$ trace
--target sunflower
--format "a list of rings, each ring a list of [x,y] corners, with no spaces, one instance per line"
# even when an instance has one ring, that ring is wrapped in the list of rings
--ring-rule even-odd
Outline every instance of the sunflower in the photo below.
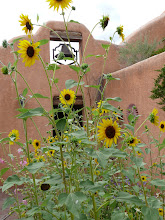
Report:
[[[103,106],[102,106],[105,102],[106,101],[101,101],[97,103],[97,107],[100,114],[101,115],[105,114],[103,113],[108,113],[110,111],[108,110],[103,108]],[[100,111],[101,109],[101,113]]]
[[[157,116],[158,110],[154,108],[152,112],[149,116],[148,118],[151,123],[157,126],[158,126],[159,118],[159,116]]]
[[[98,131],[98,136],[99,140],[104,140],[104,142],[106,145],[106,147],[111,147],[112,143],[114,142],[116,145],[117,141],[117,140],[120,135],[120,128],[119,128],[117,123],[116,121],[113,123],[112,119],[102,119],[102,124],[101,122],[99,127],[98,125],[99,130]]]
[[[50,184],[49,184],[44,183],[40,185],[40,187],[42,191],[46,191],[50,189]]]
[[[51,137],[50,135],[47,139],[47,142],[50,144],[54,143],[57,138],[55,137]]]
[[[107,27],[109,20],[109,16],[103,16],[101,20],[100,18],[100,24],[103,30]]]
[[[53,157],[55,152],[55,150],[49,150],[47,153],[48,158],[49,157]]]
[[[147,180],[147,177],[145,176],[141,176],[141,180],[144,182],[148,181]]]
[[[9,137],[11,141],[9,141],[10,146],[11,145],[15,144],[13,143],[16,142],[19,138],[19,131],[14,129],[14,130],[11,131],[8,136]]]
[[[165,132],[165,121],[161,121],[159,127],[160,131]]]
[[[127,140],[129,141],[127,142],[129,146],[135,147],[137,143],[138,144],[139,143],[137,137],[131,137]]]
[[[163,216],[163,210],[164,209],[160,208],[158,210],[160,216]]]
[[[44,156],[42,155],[40,155],[36,157],[37,162],[44,162],[45,160]]]
[[[63,105],[64,103],[64,106],[71,105],[75,102],[75,92],[71,90],[67,89],[68,90],[64,89],[65,90],[61,91],[61,93],[59,97],[60,100]]]
[[[50,5],[49,9],[50,8],[54,7],[54,11],[56,8],[58,13],[59,8],[60,6],[62,10],[63,10],[69,7],[70,5],[71,2],[72,4],[72,0],[47,0],[48,3],[49,1],[49,7]]]
[[[41,144],[39,140],[35,139],[32,144],[35,149],[36,150],[40,148]]]
[[[121,38],[122,38],[122,42],[123,40],[124,42],[125,36],[123,33],[123,26],[121,25],[117,27],[116,31]]]
[[[100,171],[99,170],[95,170],[94,174],[98,176],[99,174],[100,176]]]
[[[40,43],[40,42],[33,43],[32,41],[32,43],[26,40],[21,40],[23,41],[20,41],[18,48],[19,48],[21,49],[16,52],[21,53],[21,57],[23,58],[23,62],[25,62],[25,67],[28,66],[29,66],[29,67],[35,63],[36,62],[34,61],[39,59],[38,56],[40,49],[38,47]]]
[[[33,26],[30,19],[29,19],[27,15],[25,15],[21,14],[20,17],[21,20],[18,22],[22,23],[19,25],[24,26],[22,30],[25,31],[26,34],[32,34]]]
[[[140,151],[139,151],[136,152],[140,157],[141,153]]]

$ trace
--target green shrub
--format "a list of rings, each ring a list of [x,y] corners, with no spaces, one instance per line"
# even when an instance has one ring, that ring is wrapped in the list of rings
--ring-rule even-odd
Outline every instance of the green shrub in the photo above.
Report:
[[[142,38],[141,38],[132,43],[126,43],[128,42],[123,43],[125,44],[119,51],[119,62],[126,67],[148,58],[152,55],[156,48],[158,44],[158,43],[155,39],[153,42],[149,43],[148,41],[148,37],[146,36],[145,36],[143,41]]]
[[[159,73],[160,71],[160,73],[157,78],[156,78],[154,83],[154,87],[151,92],[152,92],[152,95],[149,97],[154,100],[155,99],[160,99],[160,102],[157,103],[162,106],[161,109],[163,109],[165,112],[165,64],[164,66],[161,70],[157,70]]]

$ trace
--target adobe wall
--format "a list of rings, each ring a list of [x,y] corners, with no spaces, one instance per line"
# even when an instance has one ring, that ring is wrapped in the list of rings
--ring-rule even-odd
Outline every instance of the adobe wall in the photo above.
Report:
[[[153,19],[139,28],[131,34],[124,40],[129,43],[135,42],[138,39],[143,39],[144,36],[147,36],[147,40],[148,38],[149,42],[153,42],[154,40],[161,41],[165,36],[165,10],[161,15]],[[157,47],[163,47],[165,44],[164,42],[163,44],[161,44]]]
[[[6,75],[0,74],[0,86],[1,90],[0,99],[0,133],[2,133],[0,138],[7,137],[10,131],[14,129],[19,130],[20,136],[20,142],[25,142],[25,137],[23,129],[23,123],[21,119],[17,119],[15,116],[19,113],[16,109],[20,108],[19,107],[18,101],[16,98],[16,93],[15,88],[10,76]],[[22,58],[19,59],[18,66],[18,70],[25,78],[34,93],[39,93],[45,96],[50,96],[50,94],[47,80],[46,75],[43,69],[41,62],[36,61],[34,65],[30,67],[25,67],[25,63],[22,63]],[[91,71],[85,75],[83,81],[85,81],[85,84],[96,85],[102,73],[103,57],[98,58],[90,57],[84,61],[93,65],[90,66]],[[58,84],[59,90],[63,90],[65,87],[65,81],[68,79],[72,79],[77,81],[77,77],[76,72],[70,69],[69,66],[64,65],[60,65],[61,69],[56,71],[56,78],[59,78],[59,82]],[[107,65],[105,66],[104,73],[112,72],[121,69],[117,61],[117,51],[119,47],[118,45],[113,45],[112,43],[110,50],[107,60]],[[82,40],[80,43],[80,56],[82,59],[82,52],[84,49],[86,41],[90,33],[86,27],[82,24],[70,23],[68,26],[68,31],[73,31],[82,33]],[[109,42],[98,40],[96,40],[91,36],[89,40],[85,56],[89,54],[98,55],[103,55],[105,51],[100,44],[108,44]],[[40,131],[43,137],[48,137],[47,130],[52,129],[52,127],[46,125],[49,123],[47,119],[43,117],[34,117],[34,120]],[[13,66],[13,54],[10,53],[10,48],[5,49],[0,46],[0,59],[4,65],[8,65],[9,61]],[[40,27],[36,34],[33,37],[34,42],[38,41],[42,39],[50,39],[50,30],[43,27]],[[85,92],[87,105],[93,105],[96,95],[96,89],[86,88]],[[28,127],[28,138],[35,139],[40,139],[40,137],[36,131],[35,127],[29,118],[27,121]],[[44,61],[50,63],[49,42],[48,44],[41,46],[40,54]],[[50,29],[61,31],[66,30],[63,22],[50,21],[46,24]],[[21,94],[25,88],[27,88],[25,83],[19,75],[17,75],[17,82],[19,94]],[[49,99],[40,99],[41,104],[47,111],[51,111],[51,104]],[[26,108],[34,108],[38,107],[38,103],[33,99],[27,103]],[[17,150],[20,146],[11,146],[11,153],[17,156]],[[59,96],[59,92],[54,85],[53,90],[53,96]],[[8,41],[11,42],[15,39],[22,37],[25,39],[30,40],[25,36],[19,36]],[[4,158],[5,153],[0,153],[0,157]],[[77,94],[81,96],[81,92],[79,90]],[[15,46],[15,52],[19,49]],[[28,95],[32,95],[29,90]],[[7,165],[0,165],[2,167]],[[0,63],[0,69],[2,66]]]
[[[113,80],[107,88],[105,92],[105,97],[119,97],[123,100],[120,102],[110,102],[116,107],[120,106],[124,111],[124,124],[128,124],[127,114],[128,106],[133,103],[137,108],[139,115],[141,115],[139,119],[135,128],[135,131],[148,116],[154,108],[157,108],[159,112],[158,114],[159,118],[159,121],[165,120],[165,112],[160,109],[160,105],[157,104],[158,100],[153,100],[149,97],[153,88],[154,84],[154,79],[158,76],[159,72],[155,71],[162,68],[165,64],[165,52],[147,59],[137,63],[133,65],[113,73],[112,76],[116,78],[120,78],[120,80]],[[150,128],[152,133],[154,137],[158,139],[159,131],[159,127],[154,125],[148,121],[144,124]],[[136,135],[140,136],[141,142],[148,144],[148,139],[146,135],[141,133],[145,130],[143,125],[139,130]],[[153,146],[153,150],[155,153],[154,158],[157,154],[157,149]],[[165,138],[164,132],[161,139]],[[161,154],[164,154],[165,152],[163,149]],[[147,163],[150,160],[145,158]],[[149,147],[149,145],[146,146]]]

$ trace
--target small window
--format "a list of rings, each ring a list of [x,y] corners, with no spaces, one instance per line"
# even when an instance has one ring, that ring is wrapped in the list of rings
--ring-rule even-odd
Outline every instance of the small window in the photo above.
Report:
[[[50,33],[50,63],[55,63],[55,61],[57,58],[60,52],[63,52],[65,56],[68,59],[64,60],[58,60],[57,63],[65,65],[69,65],[74,64],[74,62],[71,58],[75,57],[74,58],[74,60],[76,60],[79,64],[80,60],[80,46],[79,46],[81,39],[82,41],[82,37],[81,33],[77,32],[68,32],[70,40],[70,44],[68,41],[68,38],[66,32],[62,31],[56,31],[57,35],[53,32]],[[61,40],[62,38],[63,40],[63,41]]]

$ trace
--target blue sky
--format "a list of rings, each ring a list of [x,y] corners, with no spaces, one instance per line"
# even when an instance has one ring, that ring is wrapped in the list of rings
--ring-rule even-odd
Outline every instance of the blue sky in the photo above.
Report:
[[[90,31],[97,22],[98,22],[102,15],[110,15],[110,21],[108,26],[104,31],[98,26],[93,33],[93,36],[97,39],[108,40],[115,30],[117,26],[122,25],[124,26],[124,33],[126,37],[145,24],[150,21],[164,12],[165,8],[165,0],[159,0],[155,1],[147,0],[116,0],[73,0],[73,4],[77,9],[72,13],[70,18],[84,24]],[[29,15],[29,17],[32,21],[32,23],[36,23],[37,14],[39,14],[40,19],[39,22],[41,24],[50,20],[62,20],[62,16],[58,13],[52,9],[49,9],[49,4],[44,0],[15,0],[3,1],[1,0],[1,10],[0,17],[1,25],[0,38],[0,42],[5,39],[9,40],[14,37],[24,34],[18,22],[20,14],[24,14]],[[115,38],[115,43],[120,43],[121,41],[119,38]],[[36,32],[38,28],[34,28],[34,33]]]

